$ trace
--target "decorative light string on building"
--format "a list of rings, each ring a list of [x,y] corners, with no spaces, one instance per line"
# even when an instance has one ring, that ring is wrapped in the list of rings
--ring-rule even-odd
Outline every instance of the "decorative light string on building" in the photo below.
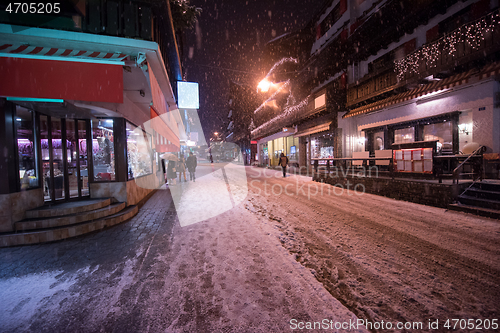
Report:
[[[254,113],[256,113],[263,109],[270,101],[274,100],[279,93],[290,85],[290,79],[288,79],[284,84],[280,85],[278,89],[267,99],[255,110],[254,109]]]
[[[298,62],[299,61],[295,58],[291,57],[286,57],[288,58],[283,58],[274,64],[268,73],[267,72],[266,78],[270,76],[274,71],[277,67],[287,62],[292,62],[297,64]]]
[[[464,25],[433,43],[423,46],[418,50],[408,55],[404,59],[394,61],[395,68],[394,70],[397,74],[398,80],[403,80],[406,73],[412,73],[419,74],[420,66],[424,60],[428,68],[436,67],[439,59],[444,52],[454,57],[457,52],[457,44],[466,43],[474,49],[478,49],[485,39],[485,35],[497,28],[500,21],[500,15],[497,10],[474,22]]]
[[[292,113],[296,113],[306,106],[307,106],[310,96],[310,95],[305,98],[299,103],[295,105],[287,106],[284,108],[282,113],[266,122],[251,131],[252,136],[253,135],[260,130],[268,126],[269,126],[277,121],[286,117],[292,114]],[[292,98],[293,101],[296,98]]]

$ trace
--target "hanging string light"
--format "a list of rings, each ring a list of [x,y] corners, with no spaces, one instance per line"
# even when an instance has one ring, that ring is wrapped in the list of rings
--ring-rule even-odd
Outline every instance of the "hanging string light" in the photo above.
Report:
[[[457,44],[466,42],[471,48],[476,49],[480,48],[485,38],[485,34],[492,31],[497,28],[500,21],[500,14],[496,10],[477,21],[466,24],[431,44],[425,45],[418,50],[400,60],[394,60],[395,69],[394,70],[397,74],[398,80],[403,80],[406,74],[419,73],[419,68],[423,60],[428,68],[436,67],[441,54],[445,52],[454,57],[457,52]]]
[[[282,113],[266,122],[261,125],[253,130],[251,132],[252,135],[256,133],[262,129],[267,127],[279,120],[299,111],[308,104],[309,99],[311,95],[309,95],[299,103],[295,105],[285,107]]]
[[[267,99],[255,110],[254,109],[254,113],[256,113],[263,109],[270,101],[274,100],[279,93],[290,85],[290,79],[289,79],[284,83]]]

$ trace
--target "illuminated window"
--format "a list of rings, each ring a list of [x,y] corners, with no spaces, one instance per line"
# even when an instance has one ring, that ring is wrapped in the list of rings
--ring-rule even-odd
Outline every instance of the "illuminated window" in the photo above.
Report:
[[[446,122],[424,125],[423,130],[424,141],[431,141],[438,140],[437,149],[437,153],[448,153],[452,152],[453,148],[453,143],[452,124],[451,120]]]
[[[145,133],[142,129],[127,122],[126,124],[127,140],[127,150],[128,172],[128,180],[152,173],[153,171],[153,162],[151,146],[151,135]]]
[[[394,143],[398,144],[401,143],[408,143],[413,142],[415,141],[414,136],[415,131],[414,127],[407,127],[409,128],[399,129],[394,131]]]
[[[323,94],[315,98],[315,109],[317,109],[326,105],[326,98],[325,94]]]
[[[92,121],[92,144],[93,154],[94,176],[95,181],[115,181],[115,164],[114,143],[113,120],[109,119],[96,119]]]
[[[19,167],[20,185],[22,190],[35,187],[38,187],[38,176],[36,158],[36,146],[34,138],[34,132],[33,111],[17,106],[16,109],[16,116],[15,120],[17,135],[17,145],[19,160]]]

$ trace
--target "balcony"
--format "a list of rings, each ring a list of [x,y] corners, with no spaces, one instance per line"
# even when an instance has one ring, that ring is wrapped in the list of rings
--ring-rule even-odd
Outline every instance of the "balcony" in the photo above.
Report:
[[[351,87],[347,90],[347,106],[349,107],[370,99],[385,93],[393,90],[402,85],[398,82],[396,73],[394,73],[393,67],[389,66],[381,73],[377,75],[372,76],[364,80],[359,84],[355,86]]]
[[[466,24],[435,41],[425,45],[401,59],[385,63],[385,67],[379,68],[377,72],[363,78],[359,84],[349,87],[347,93],[347,106],[351,108],[360,106],[362,102],[370,103],[386,97],[395,90],[405,90],[417,87],[424,83],[428,83],[429,79],[434,80],[447,78],[470,70],[474,68],[479,68],[497,60],[500,49],[500,30],[499,26],[500,18],[497,10],[480,19]]]
[[[500,17],[497,10],[478,20],[466,24],[446,35],[434,42],[424,45],[419,49],[408,55],[404,59],[394,61],[395,71],[399,82],[406,84],[410,84],[430,76],[431,75],[444,77],[470,69],[473,67],[479,67],[495,60],[496,55],[500,50],[500,31],[499,27]]]

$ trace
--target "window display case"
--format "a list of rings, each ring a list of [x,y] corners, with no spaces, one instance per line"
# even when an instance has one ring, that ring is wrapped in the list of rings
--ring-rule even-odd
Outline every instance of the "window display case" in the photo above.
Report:
[[[115,181],[115,165],[114,142],[113,119],[97,119],[92,121],[92,146],[93,152],[94,174],[94,181]]]
[[[39,182],[36,159],[36,145],[34,133],[34,129],[33,112],[20,106],[16,106],[16,118],[17,146],[18,153],[20,186],[21,190],[38,187],[39,186]]]
[[[148,134],[141,129],[127,122],[126,124],[127,140],[127,151],[128,173],[128,180],[150,174],[153,172],[153,155],[151,147],[151,135]]]

